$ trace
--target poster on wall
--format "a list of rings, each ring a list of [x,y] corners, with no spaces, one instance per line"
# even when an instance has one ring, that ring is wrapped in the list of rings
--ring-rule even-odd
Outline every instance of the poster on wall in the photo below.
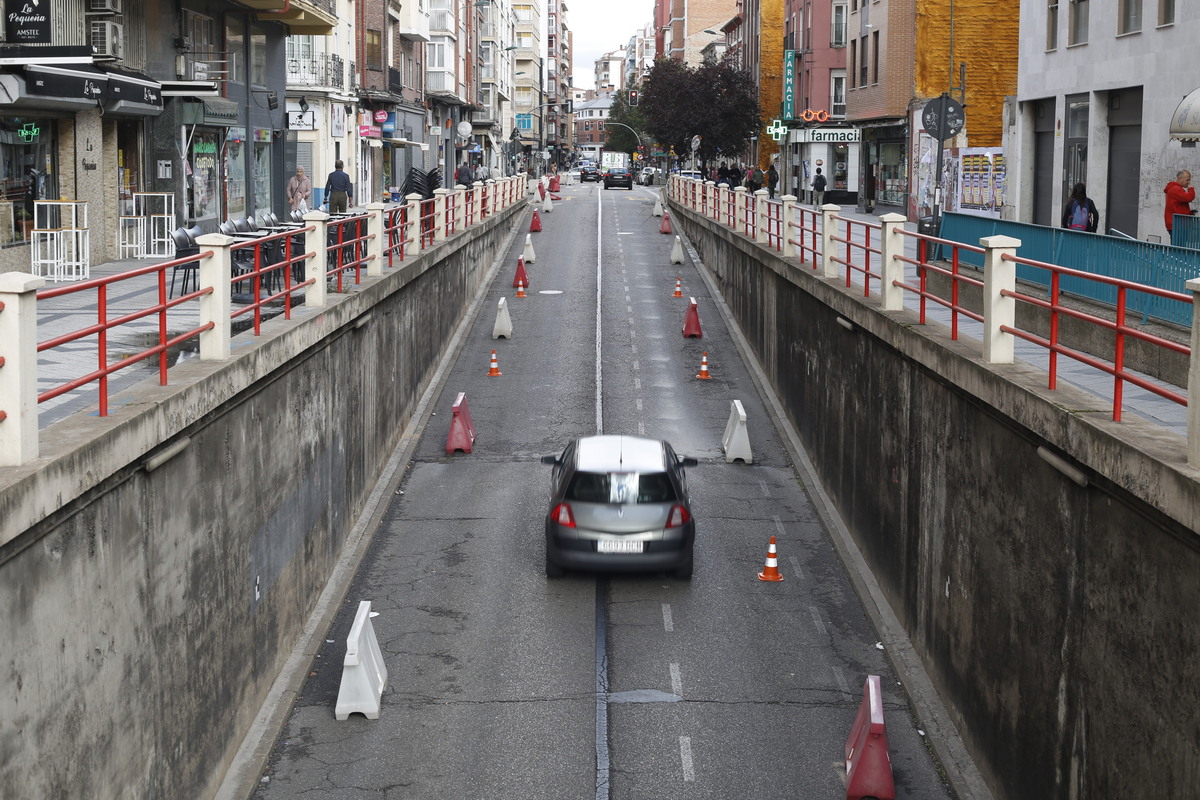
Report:
[[[1005,202],[1006,172],[1004,155],[1000,148],[956,148],[948,151],[948,155],[959,162],[954,194],[956,202],[952,208],[949,203],[945,210],[994,218],[999,218]]]

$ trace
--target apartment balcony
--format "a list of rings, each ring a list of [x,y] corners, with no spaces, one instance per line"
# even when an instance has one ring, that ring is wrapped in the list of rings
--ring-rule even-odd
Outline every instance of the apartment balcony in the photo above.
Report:
[[[343,89],[345,85],[345,62],[340,56],[329,54],[316,54],[307,58],[295,58],[287,60],[287,83],[289,87],[324,87],[332,89]]]
[[[430,16],[428,12],[422,10],[419,3],[406,2],[400,5],[398,24],[398,34],[401,39],[412,41],[426,42],[430,41]]]
[[[263,21],[281,22],[287,24],[291,34],[326,35],[333,33],[338,20],[334,0],[241,0],[242,4],[262,13],[256,16]]]
[[[425,77],[426,83],[426,94],[443,101],[458,105],[466,104],[465,95],[460,93],[460,89],[456,76],[452,71],[446,70],[427,69]]]

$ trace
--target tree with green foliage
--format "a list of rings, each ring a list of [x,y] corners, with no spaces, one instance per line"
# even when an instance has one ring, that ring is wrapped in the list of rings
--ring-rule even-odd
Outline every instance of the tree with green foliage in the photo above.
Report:
[[[696,156],[705,165],[715,158],[733,159],[747,150],[751,138],[760,129],[761,121],[757,89],[751,75],[724,62],[701,65],[694,69],[672,59],[658,58],[643,84],[637,109],[645,116],[645,131],[665,147],[672,147],[679,156],[690,156],[692,136],[700,135],[702,144]]]

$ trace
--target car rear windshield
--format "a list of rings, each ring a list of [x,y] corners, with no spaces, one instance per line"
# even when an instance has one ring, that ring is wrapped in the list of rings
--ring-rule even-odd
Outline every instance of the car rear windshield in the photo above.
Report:
[[[566,491],[564,499],[585,502],[626,504],[631,503],[657,503],[672,502],[677,499],[673,485],[665,472],[653,473],[605,473],[575,472]]]

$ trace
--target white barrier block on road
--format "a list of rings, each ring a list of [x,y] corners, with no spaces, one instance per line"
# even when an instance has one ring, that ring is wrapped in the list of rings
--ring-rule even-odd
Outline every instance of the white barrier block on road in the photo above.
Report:
[[[663,208],[661,198],[656,198],[653,213],[654,217],[661,217],[663,214]]]
[[[342,678],[335,710],[336,720],[345,720],[353,713],[362,713],[369,719],[378,719],[380,714],[382,690],[387,681],[388,673],[371,621],[371,601],[361,601],[348,638]]]
[[[731,412],[722,439],[722,446],[725,452],[725,459],[728,464],[740,458],[748,465],[753,462],[751,447],[749,442],[746,421],[746,414],[740,400],[734,400],[731,404]]]
[[[492,337],[494,340],[502,337],[511,340],[513,333],[513,326],[506,302],[506,298],[499,298],[497,312]]]
[[[542,209],[543,213],[549,213],[553,211],[553,205],[551,195],[548,191],[545,197],[544,197],[542,205]]]
[[[536,255],[532,243],[531,234],[527,234],[522,258],[527,263],[534,263],[536,259]]]
[[[682,245],[680,236],[676,235],[670,258],[672,264],[683,264],[684,262]]]

